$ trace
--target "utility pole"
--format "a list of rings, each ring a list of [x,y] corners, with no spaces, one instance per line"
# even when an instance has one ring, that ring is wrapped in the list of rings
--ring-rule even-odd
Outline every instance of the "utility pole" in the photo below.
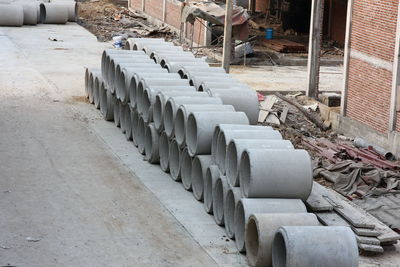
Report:
[[[226,0],[226,6],[224,34],[223,53],[223,59],[222,63],[223,67],[228,74],[229,72],[230,66],[230,62],[232,51],[232,16],[233,4],[233,0]]]

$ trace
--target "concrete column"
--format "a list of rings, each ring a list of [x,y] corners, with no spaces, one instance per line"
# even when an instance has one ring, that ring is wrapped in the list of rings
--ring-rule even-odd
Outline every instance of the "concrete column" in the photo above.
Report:
[[[395,49],[393,67],[393,77],[392,84],[391,99],[390,112],[389,127],[389,131],[395,131],[396,127],[397,114],[400,110],[400,66],[399,68],[400,60],[399,61],[400,53],[400,3],[398,8],[397,25]]]
[[[344,75],[343,80],[343,85],[341,97],[341,114],[342,116],[346,116],[347,101],[348,83],[348,72],[350,56],[350,38],[352,26],[352,16],[353,4],[353,0],[348,0],[347,16],[346,21],[347,21],[346,26],[345,40],[344,55],[344,64],[343,75]]]
[[[320,52],[322,37],[323,12],[324,8],[324,0],[312,0],[312,5],[310,27],[309,40],[308,63],[308,78],[307,83],[308,85],[306,95],[310,97],[317,97],[318,95],[319,78],[320,62]]]
[[[223,67],[228,74],[229,72],[230,66],[230,62],[232,50],[232,16],[233,4],[233,0],[226,0],[226,4],[225,23],[224,32],[223,53],[223,59],[222,63]]]

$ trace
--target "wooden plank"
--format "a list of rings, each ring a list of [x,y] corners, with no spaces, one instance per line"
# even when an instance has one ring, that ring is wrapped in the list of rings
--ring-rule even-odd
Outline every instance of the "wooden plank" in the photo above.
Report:
[[[313,186],[311,193],[309,197],[306,201],[306,205],[313,211],[332,211],[333,207],[323,196],[320,189],[321,187],[319,184],[314,182],[314,185],[317,184],[316,186]]]

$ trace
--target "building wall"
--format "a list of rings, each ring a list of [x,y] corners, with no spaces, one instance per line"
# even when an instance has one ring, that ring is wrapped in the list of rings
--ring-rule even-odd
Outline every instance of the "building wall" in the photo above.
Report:
[[[390,103],[392,84],[392,70],[395,51],[395,39],[397,23],[398,0],[354,0],[352,19],[352,30],[350,36],[350,57],[348,73],[348,93],[346,114],[349,118],[354,119],[367,125],[381,133],[388,133]]]

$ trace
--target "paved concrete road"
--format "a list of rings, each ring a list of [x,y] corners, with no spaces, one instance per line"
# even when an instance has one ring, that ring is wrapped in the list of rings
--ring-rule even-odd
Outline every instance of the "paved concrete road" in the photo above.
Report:
[[[82,100],[83,90],[83,66],[100,62],[100,52],[104,45],[96,42],[95,38],[79,26],[73,24],[65,26],[46,26],[15,28],[0,28],[0,243],[0,265],[31,266],[173,266],[181,265],[212,266],[217,264],[177,220],[110,150],[108,146],[92,132],[87,119],[70,107]],[[49,41],[48,37],[57,38],[59,42]]]

